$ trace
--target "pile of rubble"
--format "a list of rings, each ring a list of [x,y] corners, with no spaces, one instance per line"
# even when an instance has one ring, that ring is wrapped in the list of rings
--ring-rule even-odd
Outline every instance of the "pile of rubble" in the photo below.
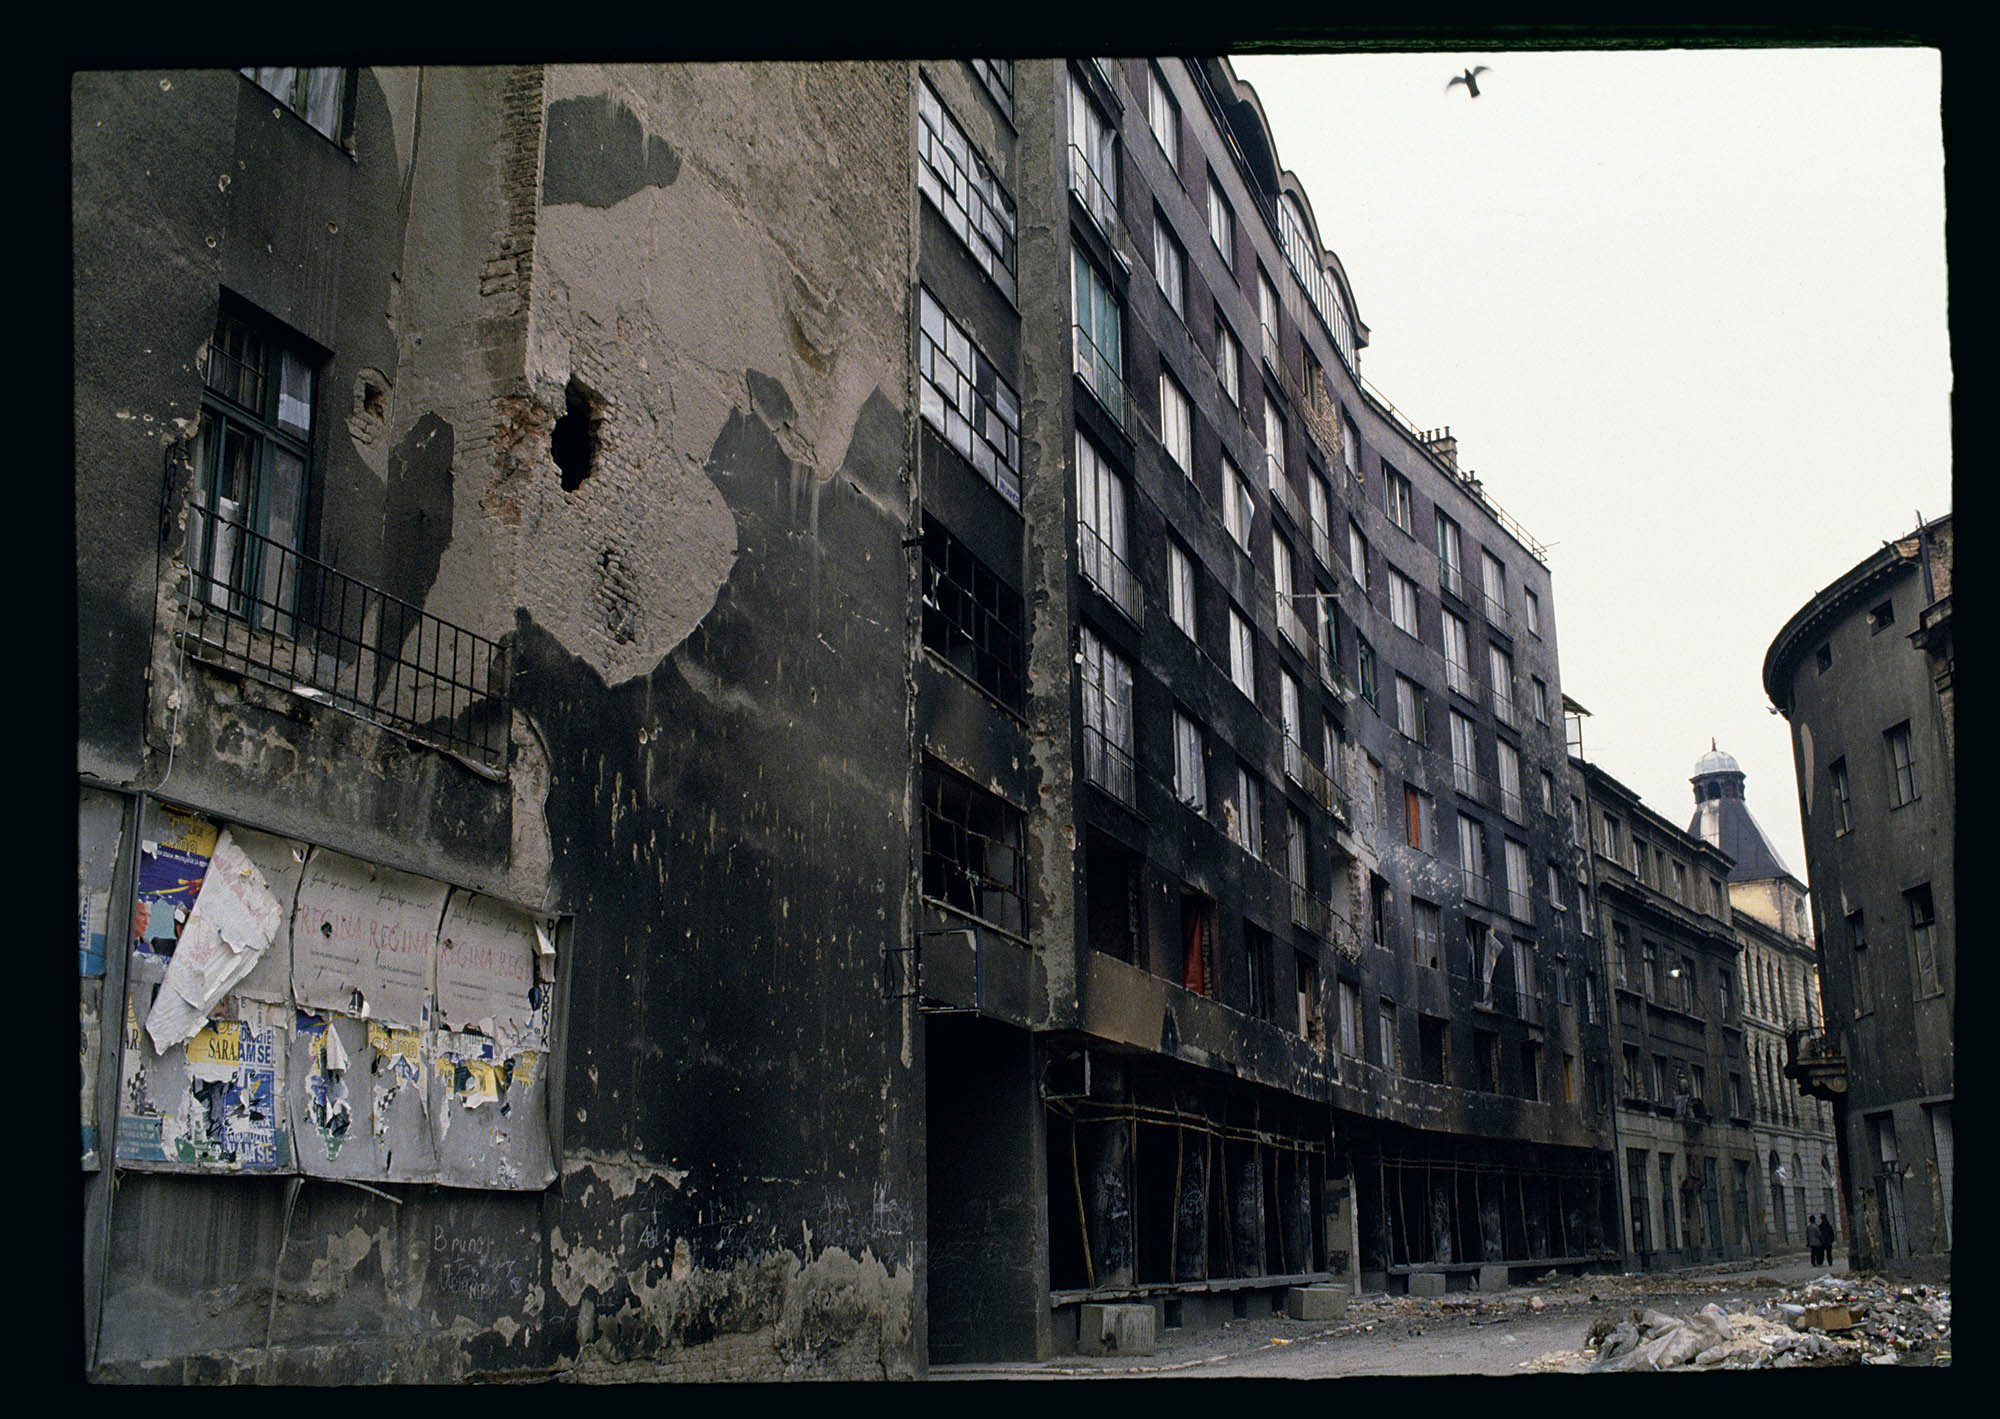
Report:
[[[1900,1286],[1877,1277],[1836,1278],[1830,1275],[1759,1301],[1707,1305],[1690,1318],[1652,1310],[1632,1310],[1626,1317],[1604,1316],[1591,1325],[1580,1352],[1556,1352],[1527,1363],[1534,1369],[1586,1369],[1593,1372],[1681,1369],[1752,1369],[1865,1364],[1950,1364],[1950,1289],[1921,1285]]]

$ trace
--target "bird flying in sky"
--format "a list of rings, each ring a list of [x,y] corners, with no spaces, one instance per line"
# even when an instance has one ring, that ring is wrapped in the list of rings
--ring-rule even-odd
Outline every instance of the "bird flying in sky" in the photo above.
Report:
[[[1480,92],[1476,76],[1490,71],[1488,66],[1480,65],[1466,71],[1461,75],[1453,77],[1447,84],[1447,93],[1450,88],[1460,84],[1466,85],[1471,98],[1477,98]]]

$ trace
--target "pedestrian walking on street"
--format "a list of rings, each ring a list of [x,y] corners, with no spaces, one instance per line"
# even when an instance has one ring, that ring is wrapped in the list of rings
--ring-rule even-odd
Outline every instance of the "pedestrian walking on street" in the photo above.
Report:
[[[1817,1214],[1809,1214],[1806,1235],[1809,1244],[1811,1264],[1817,1266],[1823,1264],[1823,1254],[1821,1242],[1820,1220]]]
[[[1832,1253],[1836,1240],[1836,1235],[1829,1216],[1820,1219],[1818,1238],[1822,1264],[1830,1266],[1834,1263]]]

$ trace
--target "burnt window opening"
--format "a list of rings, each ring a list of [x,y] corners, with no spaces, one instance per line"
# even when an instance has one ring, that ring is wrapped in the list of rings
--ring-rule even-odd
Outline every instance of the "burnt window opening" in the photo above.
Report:
[[[924,897],[991,924],[1017,937],[1026,935],[1026,880],[1023,850],[1023,816],[1018,809],[937,764],[926,762],[923,769],[923,837],[922,892]]]
[[[572,378],[565,392],[565,413],[556,420],[550,442],[552,455],[560,471],[561,488],[567,492],[574,492],[595,470],[599,450],[602,418],[595,399]]]
[[[1024,600],[942,525],[926,514],[923,526],[922,642],[1006,706],[1018,710],[1023,706],[1025,687]]]

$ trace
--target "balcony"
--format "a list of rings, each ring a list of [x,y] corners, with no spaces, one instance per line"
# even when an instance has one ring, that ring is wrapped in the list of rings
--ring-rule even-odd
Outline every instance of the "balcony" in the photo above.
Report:
[[[1490,904],[1491,881],[1488,876],[1472,869],[1462,867],[1460,871],[1462,896],[1466,901],[1483,905]]]
[[[1470,765],[1454,761],[1453,768],[1454,789],[1461,795],[1481,804],[1489,802],[1489,791],[1487,781]]]
[[[1123,558],[1087,524],[1079,522],[1078,533],[1079,566],[1085,579],[1119,607],[1135,624],[1143,625],[1143,597],[1140,584]]]
[[[1304,657],[1311,657],[1312,641],[1309,631],[1289,600],[1279,596],[1276,600],[1277,623],[1280,634]]]
[[[1312,894],[1309,888],[1295,881],[1289,883],[1291,921],[1323,940],[1332,938],[1331,906],[1328,902]]]
[[[1101,350],[1081,325],[1072,325],[1074,373],[1124,435],[1136,443],[1141,425],[1135,400],[1123,381],[1120,352]]]
[[[1290,488],[1283,463],[1276,454],[1266,449],[1265,460],[1267,486],[1274,503],[1283,508],[1296,526],[1299,516],[1294,493]]]
[[[1502,723],[1517,729],[1521,727],[1521,715],[1512,697],[1496,685],[1492,698],[1492,707],[1495,718]]]
[[[1070,188],[1116,254],[1120,253],[1122,229],[1118,214],[1115,195],[1095,170],[1083,150],[1074,143],[1068,148]]]
[[[1509,627],[1508,613],[1504,601],[1498,599],[1489,591],[1482,591],[1482,603],[1487,621],[1493,626],[1506,631]]]
[[[181,598],[185,618],[176,636],[185,653],[440,748],[490,774],[504,772],[509,754],[509,656],[507,646],[462,629],[211,510],[190,508],[189,547],[195,550]]]
[[[1500,793],[1500,809],[1506,817],[1518,823],[1524,823],[1528,820],[1525,801],[1518,791],[1508,789],[1503,786]]]
[[[1116,743],[1097,726],[1086,723],[1083,727],[1085,773],[1087,780],[1128,805],[1135,804],[1135,764],[1128,747]]]
[[[1448,688],[1468,698],[1476,701],[1479,697],[1478,684],[1469,666],[1459,662],[1446,659],[1446,673]]]
[[[1507,893],[1507,910],[1513,918],[1524,923],[1533,924],[1535,920],[1535,910],[1532,896],[1526,892],[1509,889]]]
[[[1462,600],[1464,596],[1463,576],[1460,566],[1450,562],[1441,562],[1440,567],[1440,584],[1441,588]]]

